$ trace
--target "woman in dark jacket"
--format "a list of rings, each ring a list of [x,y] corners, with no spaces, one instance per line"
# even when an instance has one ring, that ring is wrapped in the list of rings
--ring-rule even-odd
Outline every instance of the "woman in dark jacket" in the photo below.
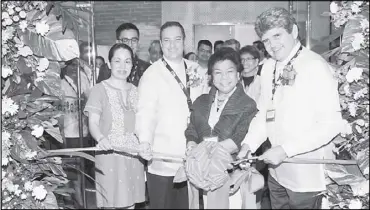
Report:
[[[234,160],[236,154],[239,150],[242,142],[248,130],[250,122],[257,112],[255,101],[245,94],[242,86],[239,82],[240,74],[242,67],[239,54],[231,48],[222,48],[210,57],[208,68],[211,72],[212,80],[212,87],[209,94],[204,94],[196,99],[192,107],[192,112],[189,125],[185,133],[187,140],[187,150],[189,151],[203,141],[214,141],[219,143],[228,153],[232,155]],[[232,203],[230,199],[230,208]]]

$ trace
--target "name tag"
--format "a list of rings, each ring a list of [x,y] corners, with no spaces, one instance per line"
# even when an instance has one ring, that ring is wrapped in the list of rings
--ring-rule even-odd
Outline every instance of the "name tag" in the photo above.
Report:
[[[267,109],[266,116],[266,122],[273,122],[275,119],[275,109],[269,109],[268,111]]]
[[[214,142],[218,142],[218,137],[216,136],[213,136],[209,137],[204,137],[203,140],[206,141]]]

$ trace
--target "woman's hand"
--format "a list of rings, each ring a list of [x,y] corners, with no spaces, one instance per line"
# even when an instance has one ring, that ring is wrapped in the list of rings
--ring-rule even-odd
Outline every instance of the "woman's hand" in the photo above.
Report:
[[[107,151],[108,150],[112,150],[112,147],[109,141],[106,137],[102,137],[98,142],[97,146],[99,149]]]
[[[186,156],[188,156],[190,154],[191,150],[197,146],[197,145],[198,144],[193,141],[189,141],[187,144],[186,150],[186,154],[185,152]]]
[[[150,143],[146,142],[141,142],[139,146],[139,152],[140,150],[139,154],[142,158],[148,161],[150,161],[151,160],[153,156],[152,153],[152,149]]]

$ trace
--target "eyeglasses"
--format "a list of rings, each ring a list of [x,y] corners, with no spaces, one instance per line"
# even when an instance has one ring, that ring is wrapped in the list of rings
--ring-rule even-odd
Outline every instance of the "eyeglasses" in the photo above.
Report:
[[[249,62],[250,62],[256,59],[257,58],[245,58],[247,59],[243,58],[241,60],[242,63]]]
[[[127,44],[131,43],[132,44],[137,44],[139,40],[138,38],[126,39],[128,38],[124,38],[120,40],[122,43]]]

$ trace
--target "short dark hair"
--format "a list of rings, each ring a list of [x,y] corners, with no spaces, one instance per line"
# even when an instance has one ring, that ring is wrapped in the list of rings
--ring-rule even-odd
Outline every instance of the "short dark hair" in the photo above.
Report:
[[[115,52],[119,49],[125,49],[129,51],[132,59],[134,59],[134,55],[132,49],[128,45],[121,43],[117,43],[113,45],[110,49],[108,55],[108,59],[110,63],[112,59],[112,56],[113,58]]]
[[[250,54],[254,59],[258,59],[259,62],[260,60],[260,54],[257,48],[251,45],[247,45],[243,47],[242,47],[239,52],[240,56],[242,56],[244,54]]]
[[[162,38],[162,34],[164,29],[171,27],[179,27],[181,30],[183,37],[184,41],[185,39],[185,31],[183,27],[179,22],[175,21],[169,21],[165,23],[161,26],[160,31],[160,41]]]
[[[259,51],[263,52],[264,56],[264,57],[268,58],[269,56],[268,52],[266,50],[264,45],[262,41],[258,40],[256,41],[255,42],[254,40],[253,45],[256,45],[256,47]]]
[[[222,48],[211,55],[208,64],[208,74],[211,75],[212,75],[213,70],[214,66],[217,62],[222,61],[229,60],[234,63],[237,69],[237,72],[241,72],[243,69],[243,67],[241,63],[241,59],[239,53],[233,49],[229,47],[224,47]]]
[[[105,59],[101,56],[96,56],[96,60],[99,59],[100,59],[104,62],[102,63],[105,63]]]
[[[214,42],[214,53],[216,50],[216,46],[220,44],[221,44],[221,45],[225,42],[221,40],[218,40]]]
[[[152,40],[148,49],[149,53],[154,44],[158,44],[160,47],[160,41],[158,40]],[[162,52],[162,49],[161,50]]]
[[[122,31],[127,30],[136,30],[138,34],[138,37],[140,37],[140,33],[138,28],[136,27],[137,26],[131,23],[125,23],[121,24],[121,25],[117,27],[116,32],[116,39],[119,40],[119,37]]]
[[[198,42],[198,46],[197,49],[199,49],[199,47],[203,44],[204,45],[206,45],[209,46],[212,50],[212,46],[213,47],[211,42],[208,40],[201,40]]]
[[[83,50],[87,47],[91,47],[92,49],[92,45],[91,41],[90,43],[86,41],[82,41],[79,46],[79,50],[82,55]]]
[[[224,43],[224,45],[231,45],[235,44],[237,49],[239,50],[240,48],[240,42],[238,40],[234,39],[228,39],[230,40],[226,40]]]
[[[255,30],[258,36],[261,37],[268,31],[271,29],[275,28],[280,27],[284,28],[288,33],[291,33],[294,25],[296,24],[296,20],[294,19],[293,15],[290,14],[289,11],[284,8],[278,7],[274,7],[265,11],[258,16],[255,23]]]
[[[185,55],[184,56],[185,59],[189,59],[190,55],[195,54],[193,55],[197,55],[193,52],[190,52]]]

